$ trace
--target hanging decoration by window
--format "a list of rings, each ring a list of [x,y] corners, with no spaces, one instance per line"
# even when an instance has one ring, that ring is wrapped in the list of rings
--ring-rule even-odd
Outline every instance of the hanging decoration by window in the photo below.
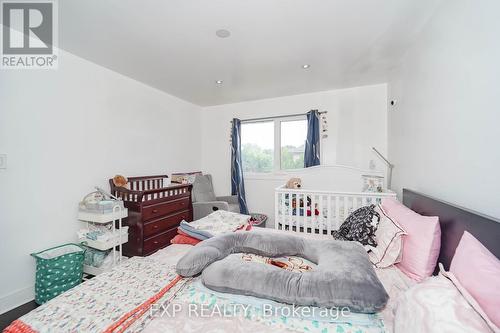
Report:
[[[327,116],[327,112],[321,112],[320,115],[321,136],[322,139],[326,139],[328,136],[328,125]]]

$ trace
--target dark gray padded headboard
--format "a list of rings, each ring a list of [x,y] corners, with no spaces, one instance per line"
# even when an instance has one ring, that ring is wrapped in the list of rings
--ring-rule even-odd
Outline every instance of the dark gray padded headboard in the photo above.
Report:
[[[457,245],[465,230],[471,234],[477,239],[498,258],[500,258],[500,220],[495,218],[489,217],[481,214],[425,195],[408,189],[403,189],[403,204],[419,214],[426,216],[438,216],[441,228],[441,249],[438,261],[443,264],[446,270],[448,270]]]

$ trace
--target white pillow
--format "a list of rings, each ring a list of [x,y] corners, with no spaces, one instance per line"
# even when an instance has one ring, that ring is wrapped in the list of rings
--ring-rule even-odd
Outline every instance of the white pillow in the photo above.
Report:
[[[369,257],[372,263],[378,268],[387,268],[400,261],[401,261],[403,241],[401,236],[406,235],[406,233],[403,228],[393,220],[389,218],[380,205],[376,206],[375,210],[380,216],[380,221],[376,230],[375,234],[377,242],[377,247],[370,247]]]
[[[452,282],[440,273],[440,275],[428,278],[421,283],[414,285],[398,298],[395,305],[394,332],[417,333],[424,332],[429,333],[439,332],[468,333],[492,332],[490,328],[483,318],[478,314],[462,295]]]

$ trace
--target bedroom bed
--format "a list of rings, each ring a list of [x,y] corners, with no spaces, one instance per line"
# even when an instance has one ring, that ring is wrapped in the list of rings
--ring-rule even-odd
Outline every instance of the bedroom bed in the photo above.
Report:
[[[301,315],[296,317],[274,312],[267,316],[254,310],[247,311],[243,308],[235,309],[230,306],[236,304],[251,306],[255,309],[269,303],[272,309],[286,309],[287,305],[261,299],[237,295],[227,295],[209,290],[200,283],[200,278],[180,279],[175,273],[175,265],[193,246],[174,244],[148,257],[129,260],[109,276],[101,275],[59,296],[19,319],[7,332],[142,332],[266,332],[270,331],[281,332],[382,332],[403,331],[404,323],[419,320],[407,315],[403,318],[396,318],[404,315],[405,304],[400,303],[410,291],[432,279],[419,283],[404,273],[400,266],[392,266],[385,268],[375,268],[376,274],[389,295],[389,300],[384,310],[375,314],[354,314],[335,316],[328,319]],[[402,196],[404,204],[423,216],[438,216],[441,229],[441,245],[439,249],[439,261],[448,270],[464,230],[478,238],[497,259],[500,255],[500,221],[472,212],[405,189]],[[318,240],[331,238],[325,235],[257,228],[250,232],[298,234],[305,238]],[[483,322],[475,321],[470,331],[483,332],[489,331]],[[108,295],[102,292],[102,286],[117,281],[122,283],[113,287]],[[231,310],[229,314],[209,312],[215,305]],[[259,276],[245,276],[259,284]],[[421,318],[420,321],[432,323],[435,319]],[[465,309],[472,309],[466,303]]]

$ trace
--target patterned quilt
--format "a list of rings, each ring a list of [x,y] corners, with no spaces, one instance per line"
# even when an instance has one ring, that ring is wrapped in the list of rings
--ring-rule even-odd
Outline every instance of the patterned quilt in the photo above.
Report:
[[[61,333],[68,332],[139,332],[155,315],[151,310],[159,308],[150,305],[156,303],[163,304],[170,301],[185,284],[188,280],[179,278],[175,271],[175,266],[160,265],[154,259],[134,257],[124,262],[112,270],[102,274],[60,295],[17,320],[3,332],[9,333],[28,332],[38,332],[42,333],[55,332]]]
[[[182,279],[175,273],[175,267],[171,261],[158,255],[154,258],[131,258],[109,272],[100,275],[64,293],[17,320],[5,332],[9,333],[90,332],[140,332],[144,330],[151,332],[180,332],[198,327],[207,333],[205,323],[216,325],[214,332],[224,332],[226,327],[231,332],[236,332],[237,322],[247,332],[250,327],[258,327],[263,332],[267,330],[327,333],[373,333],[384,332],[384,323],[379,315],[355,314],[351,313],[346,316],[325,316],[321,315],[327,309],[315,308],[311,316],[294,315],[294,306],[252,297],[218,293],[207,289],[198,280]],[[230,312],[209,322],[209,318],[188,316],[183,310],[175,318],[162,316],[166,306],[180,304],[185,307],[195,304],[200,305],[209,310],[222,309]],[[240,254],[243,260],[257,261],[263,264],[285,264],[283,268],[299,273],[315,268],[314,264],[301,258],[291,257],[272,259],[254,255]]]

